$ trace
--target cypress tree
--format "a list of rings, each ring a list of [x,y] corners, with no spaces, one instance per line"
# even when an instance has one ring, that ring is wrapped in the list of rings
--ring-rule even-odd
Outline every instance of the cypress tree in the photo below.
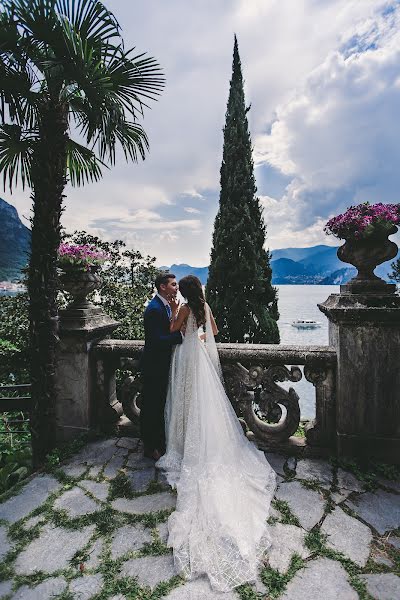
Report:
[[[215,220],[209,274],[206,292],[207,298],[218,323],[220,341],[242,343],[279,343],[277,291],[271,284],[270,252],[264,249],[266,229],[259,200],[256,193],[251,141],[248,124],[242,73],[237,40],[235,35],[234,44],[232,72],[224,132],[223,158],[220,173],[220,195],[219,210]]]

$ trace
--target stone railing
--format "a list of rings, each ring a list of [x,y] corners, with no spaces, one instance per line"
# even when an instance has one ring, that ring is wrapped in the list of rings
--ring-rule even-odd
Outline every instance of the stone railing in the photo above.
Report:
[[[335,444],[335,411],[336,351],[332,348],[324,346],[320,347],[232,344],[218,344],[227,394],[249,438],[255,439],[260,447],[268,447],[286,443],[297,430],[300,422],[299,397],[294,386],[287,390],[278,384],[286,381],[295,384],[304,377],[300,366],[304,366],[304,376],[315,388],[316,419],[306,427],[306,445],[330,448]],[[93,406],[95,410],[94,418],[97,423],[106,427],[115,422],[124,414],[134,423],[138,424],[140,412],[141,379],[138,371],[139,359],[144,342],[107,339],[99,342],[93,348]],[[115,374],[118,368],[132,373],[123,380],[118,399],[116,393]]]

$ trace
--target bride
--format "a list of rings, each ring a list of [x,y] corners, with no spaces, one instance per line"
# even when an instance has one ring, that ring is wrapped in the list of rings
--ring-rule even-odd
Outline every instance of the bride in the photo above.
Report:
[[[259,561],[270,545],[267,519],[276,484],[274,472],[262,453],[247,439],[225,392],[217,349],[214,338],[217,328],[211,310],[205,301],[200,280],[190,275],[180,280],[179,289],[187,304],[174,306],[170,330],[184,332],[183,345],[176,346],[172,357],[165,413],[167,450],[155,466],[164,470],[169,484],[177,489],[177,503],[175,512],[168,519],[169,534],[168,544],[173,550],[175,564],[179,572],[189,579],[206,574],[213,588],[220,591],[228,591],[246,582],[255,580]]]

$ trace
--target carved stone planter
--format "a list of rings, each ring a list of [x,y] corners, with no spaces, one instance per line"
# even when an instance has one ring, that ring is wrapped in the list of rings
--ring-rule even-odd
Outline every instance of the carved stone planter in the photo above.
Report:
[[[83,270],[75,267],[67,268],[63,267],[63,270],[59,276],[59,279],[64,290],[68,292],[73,297],[73,301],[68,308],[81,309],[90,308],[94,306],[87,300],[87,296],[101,285],[101,279],[98,273],[99,267],[91,267],[90,270]]]
[[[358,271],[357,275],[344,286],[342,291],[355,293],[379,290],[380,291],[387,287],[386,292],[390,291],[395,292],[395,286],[388,286],[385,281],[374,274],[374,269],[381,264],[396,257],[398,250],[397,245],[387,237],[397,232],[397,227],[393,225],[391,229],[377,229],[375,233],[364,239],[354,240],[346,240],[343,246],[339,247],[337,253],[338,258],[343,262],[351,264],[356,267]]]

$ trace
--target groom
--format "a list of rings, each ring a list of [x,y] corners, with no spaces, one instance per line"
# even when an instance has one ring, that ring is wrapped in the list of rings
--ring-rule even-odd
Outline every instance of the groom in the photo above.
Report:
[[[164,410],[167,392],[172,346],[182,343],[182,336],[180,332],[170,333],[170,320],[178,305],[177,297],[178,287],[175,275],[168,273],[160,273],[155,280],[157,292],[146,308],[144,315],[145,344],[141,362],[143,385],[140,421],[141,421],[141,435],[144,446],[144,452],[145,456],[158,460],[165,451],[165,433]]]

